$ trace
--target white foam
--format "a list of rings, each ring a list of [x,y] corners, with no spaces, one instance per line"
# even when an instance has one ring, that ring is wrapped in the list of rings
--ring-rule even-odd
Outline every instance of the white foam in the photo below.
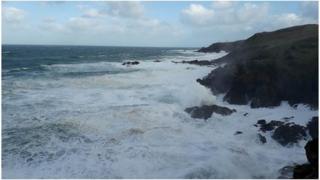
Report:
[[[291,121],[304,125],[311,117],[317,115],[317,111],[312,111],[303,106],[294,109],[285,103],[276,108],[261,108],[252,110],[247,106],[229,105],[222,101],[222,96],[214,97],[207,88],[198,84],[195,80],[208,74],[215,67],[208,67],[185,64],[175,64],[170,61],[200,59],[205,57],[211,59],[223,56],[226,53],[198,55],[188,51],[192,56],[163,57],[162,62],[142,61],[136,66],[123,66],[119,63],[103,63],[60,65],[52,65],[47,67],[50,73],[78,72],[111,69],[126,70],[134,70],[129,73],[107,74],[96,76],[86,76],[79,78],[67,77],[19,80],[12,81],[14,89],[12,93],[20,97],[16,99],[5,97],[3,101],[8,109],[4,109],[4,128],[38,127],[43,128],[44,125],[57,124],[67,125],[68,129],[44,131],[40,135],[50,139],[39,147],[29,145],[38,143],[36,138],[30,139],[31,143],[24,146],[17,151],[21,153],[4,156],[3,171],[4,178],[186,178],[190,177],[203,178],[275,178],[279,175],[278,170],[284,166],[294,163],[306,162],[303,146],[307,141],[302,141],[297,145],[289,148],[281,146],[271,139],[270,134],[266,134],[267,143],[263,145],[258,142],[257,135],[257,128],[253,126],[258,119],[277,120],[287,116],[295,116]],[[197,119],[193,119],[183,110],[187,107],[215,103],[237,109],[236,113],[225,117],[214,114],[207,122]],[[39,161],[39,152],[45,152],[57,155],[57,159],[49,160],[45,154],[44,161]],[[54,134],[66,132],[73,134],[71,139],[64,141]],[[26,163],[26,158],[20,157],[22,151],[32,153],[27,158],[34,158]],[[243,131],[243,134],[235,136],[235,131]],[[38,135],[39,128],[32,132]],[[249,112],[248,116],[243,116],[244,112]]]

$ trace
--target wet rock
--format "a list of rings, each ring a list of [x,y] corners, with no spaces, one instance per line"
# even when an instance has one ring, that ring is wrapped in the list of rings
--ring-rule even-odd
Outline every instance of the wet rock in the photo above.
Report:
[[[237,111],[234,109],[228,109],[230,108],[214,105],[206,105],[199,107],[195,106],[195,107],[186,108],[185,111],[190,114],[191,114],[191,117],[194,118],[207,119],[211,117],[212,113],[216,113],[224,116],[229,115]]]
[[[311,119],[312,120],[308,122],[307,127],[308,131],[310,135],[313,139],[318,138],[318,117],[314,117]]]
[[[306,137],[305,127],[292,123],[287,123],[276,128],[272,136],[272,138],[282,145],[285,146],[289,144],[296,143],[300,140]]]
[[[225,66],[215,69],[209,74],[197,82],[207,87],[215,94],[225,94],[224,100],[232,104],[250,104],[252,108],[265,107],[272,107],[280,105],[281,101],[288,101],[290,105],[301,103],[308,104],[312,107],[317,108],[318,102],[318,25],[305,25],[301,26],[296,26],[271,32],[258,33],[243,41],[237,46],[238,42],[220,43],[215,43],[208,47],[198,50],[201,52],[218,52],[221,50],[231,50],[227,55],[212,61],[217,64],[226,64]]]
[[[130,61],[126,62],[123,62],[122,65],[137,65],[140,63],[137,61]]]
[[[259,121],[258,119],[257,124],[263,125],[266,124],[266,120],[262,119],[260,120]]]
[[[234,135],[244,134],[243,133],[242,131],[236,131]]]
[[[318,138],[314,139],[313,140],[308,142],[305,147],[306,155],[308,160],[310,164],[316,167],[318,167]]]
[[[206,60],[193,60],[191,61],[186,61],[176,62],[172,61],[175,63],[179,63],[192,64],[202,66],[206,66],[214,64],[210,61]]]
[[[311,164],[301,164],[303,165],[299,165],[295,166],[293,173],[293,178],[296,179],[313,179],[318,178],[317,171],[316,173],[314,169],[313,169]]]
[[[284,167],[279,170],[280,176],[279,175],[278,179],[290,179],[294,176],[293,175],[294,166],[286,166]]]
[[[258,120],[256,125],[258,125],[259,126],[260,124],[260,131],[264,132],[269,131],[270,131],[274,130],[276,127],[281,126],[284,122],[273,120],[272,120],[268,123],[266,123],[266,121],[262,119],[263,120]]]
[[[318,140],[317,138],[310,141],[308,142],[305,147],[306,155],[309,162],[304,164],[295,166],[293,172],[293,178],[298,179],[318,179],[319,176],[317,175],[319,174],[318,169]]]
[[[258,135],[259,139],[262,144],[265,144],[267,141],[265,137],[266,136],[264,136],[259,133]]]
[[[283,117],[282,119],[286,120],[287,121],[295,117],[293,116],[289,117]]]

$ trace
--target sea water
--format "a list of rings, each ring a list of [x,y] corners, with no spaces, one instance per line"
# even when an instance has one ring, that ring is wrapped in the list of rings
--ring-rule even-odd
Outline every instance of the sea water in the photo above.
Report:
[[[303,125],[318,113],[303,105],[293,108],[284,102],[278,108],[265,108],[251,109],[247,105],[239,106],[228,104],[222,100],[222,95],[215,96],[206,88],[196,82],[196,78],[202,78],[217,66],[200,66],[173,62],[193,60],[210,60],[225,56],[226,52],[216,53],[201,53],[189,48],[104,47],[84,46],[23,46],[3,46],[2,59],[2,172],[4,178],[278,178],[281,167],[306,162],[304,147],[306,140],[302,140],[298,144],[288,147],[283,147],[273,140],[270,134],[266,134],[267,144],[261,144],[258,139],[258,130],[254,125],[258,119],[279,120],[284,117],[295,116],[290,121]],[[207,121],[192,118],[183,110],[188,107],[205,105],[216,104],[233,108],[238,111],[229,116],[214,114]],[[126,61],[139,61],[139,65],[121,65]],[[237,131],[243,131],[241,135],[233,135]],[[247,117],[242,115],[248,113]]]

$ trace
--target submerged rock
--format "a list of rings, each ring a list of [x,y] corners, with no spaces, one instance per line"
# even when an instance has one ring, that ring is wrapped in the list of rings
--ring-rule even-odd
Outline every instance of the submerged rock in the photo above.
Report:
[[[243,134],[243,132],[241,131],[237,131],[233,134],[236,135]]]
[[[195,106],[195,107],[186,108],[185,111],[190,114],[191,114],[191,117],[194,118],[207,119],[211,117],[212,113],[216,113],[224,116],[229,115],[237,111],[234,109],[228,109],[230,108],[214,105],[206,105],[199,107]]]
[[[279,170],[280,176],[279,175],[278,179],[290,179],[294,176],[293,175],[294,166],[286,166],[284,167]]]
[[[261,143],[264,144],[267,142],[266,137],[262,135],[259,133],[258,136]]]
[[[292,123],[287,123],[276,128],[272,136],[272,138],[282,145],[285,146],[289,144],[296,143],[300,140],[306,137],[305,127]]]
[[[126,62],[123,62],[122,65],[137,65],[140,63],[137,61],[130,61]]]

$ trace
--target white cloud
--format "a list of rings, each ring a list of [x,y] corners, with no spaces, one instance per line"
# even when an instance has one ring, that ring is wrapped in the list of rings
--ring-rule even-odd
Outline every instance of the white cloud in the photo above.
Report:
[[[214,17],[214,11],[206,8],[203,6],[199,4],[190,4],[189,8],[182,11],[182,20],[187,23],[198,25],[208,25],[208,24]]]
[[[201,25],[207,27],[218,26],[222,25],[223,26],[229,25],[232,26],[240,24],[249,24],[254,22],[263,20],[267,16],[268,12],[268,5],[265,3],[254,4],[252,3],[245,3],[238,7],[234,7],[232,3],[224,1],[216,1],[211,9],[205,7],[199,4],[192,4],[186,9],[182,10],[182,21],[185,23],[197,26]]]
[[[82,17],[72,17],[68,19],[67,25],[68,27],[75,31],[91,30],[95,28],[95,27],[99,25],[98,21],[93,19]]]
[[[3,7],[2,10],[3,14],[2,15],[3,20],[9,23],[20,23],[23,19],[24,21],[25,15],[26,17],[26,12],[24,10],[13,7]]]
[[[109,5],[108,13],[113,16],[117,16],[129,18],[139,18],[144,16],[144,11],[145,13],[144,7],[140,2],[136,1],[111,1],[106,3]]]
[[[66,29],[64,25],[57,22],[56,21],[53,17],[47,17],[45,18],[44,18],[42,22],[39,26],[40,28],[45,30],[48,31],[61,32],[65,32],[66,30]]]
[[[107,15],[102,11],[97,9],[91,8],[83,10],[83,17],[94,18],[99,18],[104,17]]]
[[[234,2],[222,0],[218,0],[213,2],[213,6],[214,8],[223,9],[232,7],[233,3]]]

